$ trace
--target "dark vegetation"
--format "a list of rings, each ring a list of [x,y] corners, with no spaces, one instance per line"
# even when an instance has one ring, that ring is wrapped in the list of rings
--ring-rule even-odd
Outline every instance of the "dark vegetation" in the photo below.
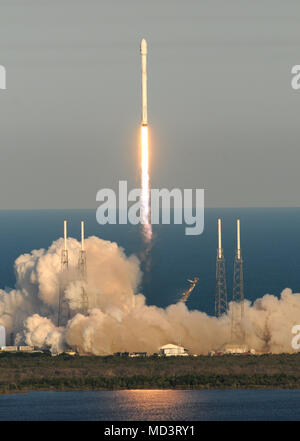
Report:
[[[72,356],[64,354],[54,357],[48,354],[0,353],[0,393],[7,393],[31,390],[78,390],[109,389],[174,388],[192,389],[209,388],[300,388],[300,354],[290,354],[250,356],[239,356],[229,355],[218,357],[203,356],[195,357],[177,357],[159,358],[155,357],[141,358],[116,357],[112,356],[102,357],[90,356],[86,357]]]

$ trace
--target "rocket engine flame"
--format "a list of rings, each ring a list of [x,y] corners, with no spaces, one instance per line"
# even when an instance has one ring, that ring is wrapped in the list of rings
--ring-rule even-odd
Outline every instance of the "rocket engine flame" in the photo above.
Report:
[[[141,217],[143,228],[143,232],[146,242],[150,242],[152,237],[152,227],[150,221],[150,188],[149,165],[149,154],[148,131],[148,126],[142,124],[141,131]]]

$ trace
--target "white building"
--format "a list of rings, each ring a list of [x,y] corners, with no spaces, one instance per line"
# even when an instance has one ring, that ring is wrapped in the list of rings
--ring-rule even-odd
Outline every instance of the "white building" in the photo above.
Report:
[[[134,353],[130,353],[129,356],[130,357],[132,358],[145,357],[147,356],[147,352],[132,352]]]
[[[159,348],[159,355],[164,356],[187,356],[188,354],[188,350],[180,346],[172,344],[168,344]]]
[[[5,351],[6,352],[16,352],[18,351],[18,347],[16,346],[4,346],[0,348],[2,349],[1,350]]]
[[[34,352],[34,347],[32,346],[19,346],[18,349],[19,351],[24,352]]]
[[[233,344],[226,344],[223,348],[223,353],[226,354],[246,354],[248,353],[255,354],[255,350],[253,349],[249,349],[249,347],[245,344],[231,343]]]

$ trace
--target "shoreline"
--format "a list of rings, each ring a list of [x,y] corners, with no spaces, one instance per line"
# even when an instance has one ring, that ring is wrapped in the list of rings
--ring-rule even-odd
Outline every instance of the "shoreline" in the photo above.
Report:
[[[148,390],[181,391],[209,391],[213,390],[217,391],[226,390],[288,390],[300,390],[300,385],[287,386],[269,386],[254,386],[234,387],[206,387],[208,386],[188,388],[186,387],[166,388],[150,387],[140,388],[136,387],[130,388],[116,388],[112,389],[98,388],[80,388],[82,389],[74,388],[65,388],[57,389],[53,388],[23,389],[4,391],[0,391],[0,398],[3,396],[18,394],[19,395],[23,395],[34,392],[86,392],[91,391],[98,392],[102,391],[111,392],[132,391],[143,390]]]
[[[107,356],[72,356],[64,354],[54,357],[48,354],[0,353],[0,394],[23,393],[31,391],[117,390],[149,389],[172,390],[259,389],[300,389],[300,353],[290,354],[269,354],[257,356],[228,355],[220,357],[203,356],[195,357],[167,357],[163,358],[149,357],[138,358]]]
[[[0,384],[0,395],[15,393],[24,393],[36,391],[81,391],[100,390],[104,391],[137,390],[224,390],[233,389],[231,390],[243,389],[300,389],[300,377],[291,376],[283,374],[267,375],[245,375],[243,374],[239,376],[235,375],[202,375],[172,376],[168,377],[164,376],[147,377],[138,375],[129,377],[89,377],[78,379],[79,378],[65,377],[56,378],[50,377],[42,377],[38,379],[30,378],[23,381],[16,381],[12,383]]]

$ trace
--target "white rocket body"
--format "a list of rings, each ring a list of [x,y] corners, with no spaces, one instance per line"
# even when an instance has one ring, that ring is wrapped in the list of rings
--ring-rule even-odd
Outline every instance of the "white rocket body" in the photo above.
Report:
[[[143,38],[141,42],[140,51],[141,49],[141,56],[142,78],[142,125],[143,125],[147,126],[148,122],[147,101],[147,43],[145,39]]]

